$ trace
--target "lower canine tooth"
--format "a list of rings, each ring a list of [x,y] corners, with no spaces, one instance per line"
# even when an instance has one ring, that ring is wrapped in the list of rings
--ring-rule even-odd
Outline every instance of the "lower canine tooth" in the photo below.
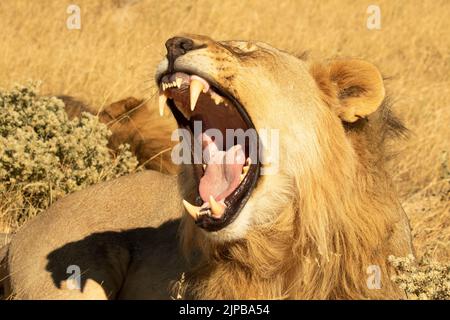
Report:
[[[216,216],[217,217],[221,217],[223,214],[225,210],[225,209],[222,205],[217,202],[212,195],[210,195],[209,202],[209,203],[211,207],[212,214]]]
[[[159,113],[161,117],[164,115],[164,109],[166,105],[167,100],[167,96],[165,94],[161,93],[159,96]]]
[[[197,220],[199,215],[200,209],[200,207],[195,206],[191,204],[185,200],[183,200],[183,204],[187,211],[194,219],[195,220]]]
[[[248,171],[249,169],[249,166],[244,166],[242,171],[245,175]]]
[[[198,80],[194,79],[192,79],[190,83],[190,105],[191,111],[194,111],[198,98],[200,94],[204,89],[204,87],[203,83]]]

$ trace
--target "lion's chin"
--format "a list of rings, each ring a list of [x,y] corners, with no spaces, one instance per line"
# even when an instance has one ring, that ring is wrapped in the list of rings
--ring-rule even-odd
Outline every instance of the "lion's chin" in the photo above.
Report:
[[[196,225],[211,233],[221,230],[234,221],[244,206],[257,182],[260,170],[260,163],[258,157],[259,137],[249,115],[235,97],[230,94],[214,81],[184,72],[163,73],[157,81],[160,89],[159,104],[160,116],[164,114],[164,109],[169,108],[176,119],[181,132],[182,141],[191,153],[190,158],[197,184],[197,195],[191,202],[182,200],[186,210],[195,221]]]

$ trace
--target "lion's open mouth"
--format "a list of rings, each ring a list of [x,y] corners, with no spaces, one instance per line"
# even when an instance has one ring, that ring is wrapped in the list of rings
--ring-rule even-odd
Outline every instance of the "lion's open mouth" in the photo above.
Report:
[[[158,80],[160,91],[159,103],[160,113],[168,106],[175,117],[180,128],[187,129],[188,137],[183,136],[184,142],[190,142],[190,160],[194,170],[198,186],[198,194],[194,205],[184,200],[184,207],[194,219],[198,226],[208,231],[216,231],[222,229],[233,221],[248,199],[257,181],[259,174],[258,147],[258,136],[248,114],[239,102],[225,90],[221,89],[219,85],[198,76],[180,72],[162,75]]]

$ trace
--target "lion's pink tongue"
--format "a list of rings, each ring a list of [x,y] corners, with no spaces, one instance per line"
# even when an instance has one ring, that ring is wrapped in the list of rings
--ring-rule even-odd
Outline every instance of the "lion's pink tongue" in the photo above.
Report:
[[[208,202],[211,195],[213,196],[216,201],[222,200],[233,192],[238,186],[240,182],[240,177],[245,160],[245,155],[240,145],[235,145],[227,151],[219,151],[214,142],[209,142],[203,151],[204,156],[204,160],[207,165],[206,170],[200,181],[199,188],[199,192],[201,197],[204,202]]]

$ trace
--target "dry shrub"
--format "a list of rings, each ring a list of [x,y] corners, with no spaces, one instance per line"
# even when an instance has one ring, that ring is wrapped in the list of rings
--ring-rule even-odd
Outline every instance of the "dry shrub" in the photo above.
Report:
[[[38,95],[36,82],[24,86],[17,86],[10,91],[0,90],[0,220],[15,229],[29,218],[41,212],[57,199],[67,194],[93,184],[129,173],[136,169],[137,161],[131,154],[128,146],[121,146],[115,158],[111,157],[110,151],[107,147],[108,138],[111,134],[105,125],[99,122],[97,117],[84,112],[81,117],[69,120],[62,101],[54,97],[43,97]]]
[[[442,264],[432,260],[430,260],[427,254],[417,261],[412,254],[406,257],[398,257],[390,256],[389,259],[390,262],[396,270],[398,274],[390,278],[404,290],[408,297],[408,299],[431,300],[446,300],[450,299],[450,264]]]

